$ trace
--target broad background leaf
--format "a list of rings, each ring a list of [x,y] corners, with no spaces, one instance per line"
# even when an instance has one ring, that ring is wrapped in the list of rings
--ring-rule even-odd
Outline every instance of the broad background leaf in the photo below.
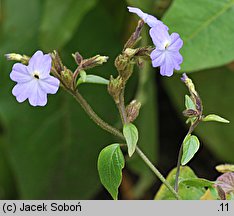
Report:
[[[183,200],[199,200],[201,196],[205,193],[205,189],[203,185],[199,187],[197,186],[199,185],[194,186],[192,185],[188,186],[188,185],[181,182],[179,185],[179,194]],[[172,194],[167,188],[166,186],[162,184],[160,188],[155,197],[156,200],[174,200],[175,198]],[[190,167],[186,166],[182,167],[181,166],[180,175],[180,181],[185,180],[193,179],[198,179],[196,175]],[[174,186],[175,180],[176,168],[172,169],[166,178],[171,185],[172,186]]]
[[[195,71],[208,68],[220,66],[232,61],[234,58],[234,45],[233,41],[234,35],[234,24],[233,26],[234,18],[234,0],[196,0],[192,1],[186,0],[174,0],[172,5],[165,15],[163,20],[169,27],[171,32],[178,32],[181,36],[184,42],[184,45],[181,52],[184,58],[181,70],[186,72]]]
[[[42,23],[40,27],[40,36],[41,46],[45,51],[50,51],[59,47],[60,48],[70,40],[75,32],[78,26],[81,22],[85,14],[94,7],[97,1],[95,0],[66,0],[65,5],[63,0],[46,0],[44,6],[43,14]]]

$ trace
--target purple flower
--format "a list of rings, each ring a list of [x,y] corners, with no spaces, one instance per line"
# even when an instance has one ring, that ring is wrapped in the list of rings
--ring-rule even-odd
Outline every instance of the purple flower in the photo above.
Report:
[[[170,36],[167,30],[164,28],[154,27],[150,29],[150,35],[156,48],[152,51],[150,57],[151,55],[152,63],[153,67],[159,67],[160,65],[160,74],[163,76],[172,76],[173,74],[174,69],[176,70],[180,70],[180,64],[182,63],[183,59],[183,58],[179,52],[180,48],[183,46],[183,42],[178,33],[172,33]]]
[[[43,55],[43,51],[38,51],[30,58],[28,66],[23,64],[19,63],[14,64],[12,71],[10,74],[10,78],[17,83],[13,88],[12,93],[20,103],[28,99],[30,104],[33,106],[45,106],[47,102],[47,94],[55,94],[59,87],[59,83],[60,83],[58,79],[50,75],[51,65],[52,60],[50,55],[48,54]]]
[[[146,13],[142,12],[139,8],[132,7],[128,7],[129,12],[137,14],[142,20],[152,28],[153,27],[159,26],[164,27],[167,31],[168,29],[168,27],[164,24],[163,23],[163,22],[159,20],[155,17]]]

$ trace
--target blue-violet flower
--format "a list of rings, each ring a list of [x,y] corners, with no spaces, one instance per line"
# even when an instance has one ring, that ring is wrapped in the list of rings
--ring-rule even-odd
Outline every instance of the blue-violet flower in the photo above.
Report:
[[[156,48],[152,51],[150,56],[152,60],[152,64],[154,68],[160,66],[160,74],[163,76],[172,76],[173,74],[174,69],[176,70],[180,70],[180,64],[182,63],[183,59],[182,55],[179,52],[180,48],[183,46],[183,42],[178,33],[172,33],[170,36],[167,30],[164,28],[154,27],[150,29],[150,35]]]
[[[30,58],[28,66],[20,63],[13,64],[12,72],[10,74],[10,78],[17,83],[13,88],[12,93],[20,103],[28,99],[30,104],[33,106],[45,106],[47,103],[47,94],[55,94],[58,90],[60,81],[56,78],[50,75],[51,65],[52,60],[49,54],[44,55],[42,51],[38,51]]]

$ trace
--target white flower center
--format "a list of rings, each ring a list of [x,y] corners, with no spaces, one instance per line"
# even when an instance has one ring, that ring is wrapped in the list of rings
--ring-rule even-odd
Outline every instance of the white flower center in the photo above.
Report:
[[[165,41],[164,46],[166,50],[170,45],[170,41]]]
[[[39,80],[40,78],[39,74],[36,70],[33,74],[33,77]]]

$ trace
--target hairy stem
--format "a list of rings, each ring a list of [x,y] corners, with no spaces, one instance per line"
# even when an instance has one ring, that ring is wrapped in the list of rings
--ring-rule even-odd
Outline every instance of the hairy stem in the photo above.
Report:
[[[69,92],[76,100],[81,106],[84,110],[95,123],[104,130],[124,140],[125,139],[122,133],[117,129],[113,127],[101,119],[94,111],[88,103],[82,96],[78,91],[73,92],[68,90]]]
[[[154,173],[162,182],[170,191],[175,197],[175,198],[179,200],[181,199],[179,195],[177,193],[169,183],[163,176],[159,171],[151,162],[146,156],[139,148],[140,147],[136,147],[136,151],[141,158]]]

